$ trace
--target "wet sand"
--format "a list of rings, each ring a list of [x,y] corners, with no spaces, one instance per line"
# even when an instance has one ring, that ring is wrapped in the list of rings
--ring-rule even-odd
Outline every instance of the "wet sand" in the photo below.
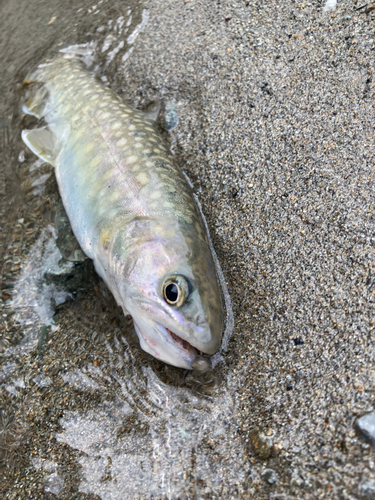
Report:
[[[372,448],[355,434],[354,419],[374,408],[374,306],[375,302],[374,235],[374,11],[354,10],[362,2],[339,1],[335,12],[324,12],[321,2],[217,2],[160,0],[139,5],[108,0],[91,9],[95,2],[33,2],[1,3],[0,148],[2,319],[1,335],[2,433],[1,449],[3,494],[7,498],[172,498],[307,498],[357,499],[375,496],[375,471]],[[23,117],[19,109],[27,91],[21,86],[24,76],[44,58],[53,56],[63,46],[96,42],[89,51],[92,69],[129,103],[141,109],[160,96],[174,105],[180,122],[164,137],[192,182],[203,209],[233,303],[236,328],[209,381],[157,362],[140,350],[132,328],[88,264],[56,271],[53,220],[58,197],[52,170],[26,150],[20,138],[21,128],[35,126],[35,120]],[[114,39],[106,52],[102,47],[110,34]]]

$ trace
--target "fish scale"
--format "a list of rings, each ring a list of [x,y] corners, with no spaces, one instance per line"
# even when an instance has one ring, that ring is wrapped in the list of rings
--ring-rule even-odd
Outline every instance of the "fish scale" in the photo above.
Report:
[[[56,177],[63,203],[74,233],[82,249],[93,261],[98,274],[103,278],[126,314],[131,314],[143,349],[160,359],[176,366],[191,368],[198,351],[213,354],[220,344],[222,321],[222,305],[213,262],[204,225],[187,180],[147,115],[126,105],[119,96],[96,80],[75,58],[61,57],[39,67],[27,81],[41,82],[44,86],[23,109],[46,120],[47,128],[22,132],[24,141],[39,156],[55,166]],[[177,294],[180,302],[170,302]]]

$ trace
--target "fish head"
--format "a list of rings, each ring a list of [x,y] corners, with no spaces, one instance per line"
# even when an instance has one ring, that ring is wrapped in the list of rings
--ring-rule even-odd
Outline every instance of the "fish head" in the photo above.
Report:
[[[222,302],[211,252],[208,243],[192,230],[184,230],[174,221],[160,223],[147,221],[138,222],[134,231],[138,237],[128,232],[123,246],[127,250],[115,255],[123,255],[122,260],[125,264],[121,273],[117,273],[116,287],[119,292],[124,309],[132,316],[142,349],[160,360],[177,367],[191,369],[199,353],[214,354],[220,346],[222,326]]]

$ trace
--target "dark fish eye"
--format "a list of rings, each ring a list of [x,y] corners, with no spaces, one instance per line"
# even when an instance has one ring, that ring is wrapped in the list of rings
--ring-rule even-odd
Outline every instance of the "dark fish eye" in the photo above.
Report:
[[[186,300],[189,294],[189,287],[187,282],[185,278],[177,275],[173,275],[168,277],[165,281],[163,285],[162,291],[163,299],[169,304],[173,306],[178,307],[182,306]]]
[[[165,288],[165,297],[168,302],[172,304],[176,303],[178,300],[179,296],[181,292],[177,284],[171,283],[172,284],[168,284]]]

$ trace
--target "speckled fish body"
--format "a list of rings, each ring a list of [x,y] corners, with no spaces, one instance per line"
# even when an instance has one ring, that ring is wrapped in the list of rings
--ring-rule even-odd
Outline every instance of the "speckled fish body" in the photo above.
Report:
[[[38,112],[31,111],[31,106],[25,110],[44,118],[49,128],[23,131],[23,140],[37,154],[54,165],[60,193],[74,233],[85,254],[93,260],[97,272],[103,279],[126,314],[131,314],[143,349],[157,358],[175,366],[191,368],[198,351],[210,354],[216,352],[220,344],[222,324],[222,304],[213,262],[204,225],[188,184],[172,155],[165,146],[152,121],[143,113],[128,106],[112,91],[86,72],[79,61],[62,57],[39,68],[32,77],[34,81],[43,82],[44,86],[38,90]]]

